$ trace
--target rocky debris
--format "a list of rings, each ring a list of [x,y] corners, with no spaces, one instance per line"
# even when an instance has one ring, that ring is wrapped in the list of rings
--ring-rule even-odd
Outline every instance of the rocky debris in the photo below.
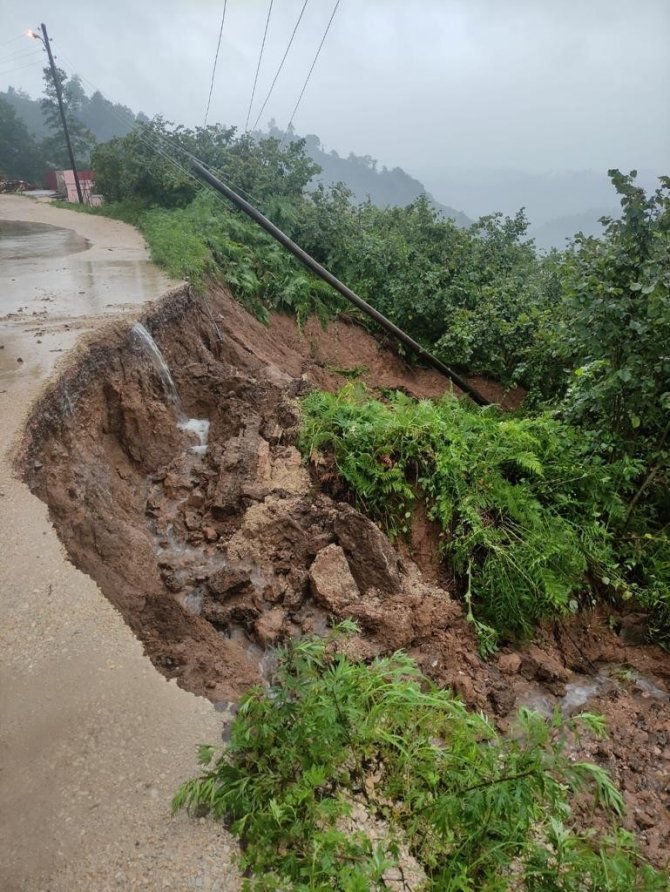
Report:
[[[565,682],[569,679],[570,673],[559,660],[535,645],[531,646],[521,654],[520,674],[527,679],[535,679],[545,683],[547,688],[555,695],[562,697],[565,693]]]
[[[207,587],[213,596],[222,601],[235,594],[239,594],[243,590],[249,588],[251,584],[250,574],[247,569],[227,565],[207,578]]]
[[[507,716],[514,708],[516,704],[517,698],[514,688],[509,686],[506,682],[502,681],[492,684],[488,694],[494,713],[498,716]]]
[[[362,593],[374,588],[381,592],[391,594],[398,592],[401,584],[401,562],[399,556],[386,537],[373,522],[360,513],[351,509],[347,510],[343,507],[335,523],[335,536],[347,555],[352,574]]]
[[[515,652],[510,653],[502,653],[498,656],[497,663],[500,672],[505,675],[512,676],[517,674],[520,669],[522,661],[521,656]]]
[[[279,608],[273,608],[261,616],[255,624],[255,633],[259,643],[263,647],[268,647],[276,643],[282,631],[286,617],[285,612]]]
[[[648,620],[646,614],[632,613],[622,617],[620,624],[619,635],[623,643],[630,646],[634,646],[643,645],[647,642],[649,633]]]
[[[360,592],[352,575],[344,552],[340,546],[331,544],[318,553],[309,570],[309,577],[313,596],[318,603],[335,613],[339,613],[354,601],[359,600]]]
[[[402,557],[378,527],[348,504],[349,493],[330,485],[341,501],[318,492],[295,447],[299,410],[294,397],[312,386],[338,386],[342,381],[315,364],[305,365],[304,343],[288,329],[293,323],[279,318],[274,333],[253,321],[238,305],[225,299],[226,341],[220,343],[199,301],[178,297],[161,305],[146,323],[160,342],[186,412],[211,422],[207,453],[194,457],[154,373],[124,329],[102,336],[42,398],[31,418],[22,469],[31,486],[49,505],[51,516],[73,562],[94,578],[142,641],[155,667],[187,689],[214,701],[234,701],[251,685],[266,680],[272,647],[289,636],[324,632],[332,620],[354,618],[362,631],[342,646],[355,659],[367,659],[404,648],[429,677],[458,694],[468,705],[493,715],[502,729],[510,725],[515,707],[533,690],[553,705],[564,694],[571,670],[594,676],[600,663],[626,665],[670,683],[670,657],[639,642],[628,630],[642,624],[622,617],[619,636],[604,615],[581,613],[539,629],[534,644],[518,653],[510,648],[488,663],[481,661],[473,628],[444,587],[439,565],[422,557],[422,549],[435,549],[438,534],[425,517],[413,526],[412,548]],[[575,745],[574,758],[594,758],[613,772],[625,790],[630,823],[657,864],[670,849],[669,795],[670,729],[668,701],[643,687],[618,681],[589,699],[588,708],[604,713],[611,726],[611,740]],[[332,364],[391,362],[376,345],[371,353]],[[396,373],[377,365],[374,383],[406,386]],[[348,325],[337,349],[352,350],[350,339],[364,336]],[[407,383],[418,390],[419,372],[409,370]],[[333,469],[322,465],[313,469],[319,478]],[[282,374],[263,372],[274,362]],[[416,555],[426,573],[423,577],[413,560]],[[433,381],[438,396],[444,382]]]
[[[287,495],[295,495],[308,492],[310,487],[309,474],[302,461],[301,455],[293,445],[285,447],[277,447],[274,451],[270,476],[271,491]]]
[[[269,443],[260,436],[259,430],[261,422],[259,416],[249,420],[238,435],[230,438],[225,445],[219,468],[219,473],[211,498],[211,506],[214,516],[222,517],[239,512],[243,504],[243,496],[261,501],[270,491],[268,484],[270,476],[270,460]]]
[[[406,841],[398,837],[398,831],[392,832],[388,823],[372,813],[372,803],[360,801],[352,797],[350,801],[351,810],[349,815],[339,818],[336,825],[339,831],[349,834],[364,833],[375,847],[380,847],[388,853],[393,852],[399,867],[387,868],[383,874],[384,888],[400,892],[425,888],[428,882],[426,874],[420,864],[412,854]]]

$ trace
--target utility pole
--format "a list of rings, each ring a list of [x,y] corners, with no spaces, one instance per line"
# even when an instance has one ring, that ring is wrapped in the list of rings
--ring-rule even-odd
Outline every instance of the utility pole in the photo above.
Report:
[[[193,155],[184,150],[184,154],[189,160],[193,171],[203,180],[240,209],[293,255],[307,268],[332,287],[386,331],[401,342],[425,362],[447,377],[471,398],[478,406],[486,406],[491,404],[489,400],[468,382],[430,353],[423,347],[349,288],[288,237],[285,233],[258,211],[255,207],[245,200],[203,166]]]
[[[69,156],[71,165],[73,171],[78,198],[80,204],[84,203],[80,182],[66,119],[61,87],[54,60],[46,27],[44,23],[40,25],[43,37],[42,41],[47,51],[58,102],[59,109]]]

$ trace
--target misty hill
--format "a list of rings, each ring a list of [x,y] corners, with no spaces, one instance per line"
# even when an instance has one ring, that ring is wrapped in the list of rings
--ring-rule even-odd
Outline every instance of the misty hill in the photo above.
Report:
[[[119,103],[113,103],[96,90],[90,97],[85,93],[76,74],[68,83],[68,89],[75,94],[77,109],[76,117],[95,137],[98,142],[105,142],[117,136],[124,136],[132,129],[136,121],[147,120],[143,113],[136,114],[129,108]],[[25,91],[9,86],[6,92],[0,92],[0,98],[4,99],[13,109],[26,126],[30,134],[38,139],[44,139],[52,135],[45,118],[39,99],[32,99]]]
[[[604,233],[600,219],[605,216],[616,217],[620,216],[621,208],[614,206],[602,208],[594,208],[581,214],[577,214],[560,217],[550,220],[540,225],[530,226],[529,235],[534,238],[537,248],[547,251],[553,248],[562,249],[566,247],[567,241],[579,232],[589,236],[600,236]]]
[[[335,151],[326,151],[317,135],[311,134],[304,136],[307,154],[322,168],[321,173],[314,178],[314,182],[328,186],[341,181],[351,190],[356,201],[361,202],[369,200],[374,204],[380,206],[406,206],[421,195],[426,195],[436,209],[463,227],[470,225],[472,221],[462,212],[439,202],[429,193],[424,184],[399,167],[389,169],[384,166],[378,170],[378,162],[369,155],[361,156],[350,153],[346,158],[341,156]],[[282,139],[285,133],[271,122],[267,134],[258,134]],[[294,134],[290,134],[293,139],[298,137]]]
[[[318,136],[311,134],[305,138],[307,153],[323,170],[313,181],[327,185],[342,182],[351,190],[356,201],[363,202],[369,199],[378,206],[406,206],[425,193],[436,209],[462,226],[468,226],[471,222],[467,216],[454,208],[440,203],[429,193],[424,185],[399,167],[377,169],[377,162],[368,155],[360,157],[351,152],[347,158],[340,157],[336,151],[326,152]],[[128,107],[108,100],[98,91],[87,97],[79,78],[74,74],[66,87],[75,108],[77,118],[101,143],[127,134],[137,121],[146,120],[146,116],[141,112],[137,115]],[[32,99],[26,92],[9,87],[6,92],[0,92],[0,98],[6,100],[26,126],[30,134],[39,141],[51,135],[44,116],[39,99]],[[268,134],[258,133],[256,137],[273,136],[280,139],[285,135],[271,123]]]
[[[430,190],[439,197],[446,196],[471,216],[477,217],[499,211],[511,216],[523,206],[531,223],[530,235],[535,238],[538,248],[565,248],[565,240],[581,230],[586,234],[600,235],[602,229],[598,221],[603,215],[619,217],[620,207],[606,171],[570,171],[533,174],[515,170],[464,170],[463,169],[425,169],[419,173]],[[638,182],[646,191],[653,191],[658,185],[656,174],[648,170],[639,171]]]

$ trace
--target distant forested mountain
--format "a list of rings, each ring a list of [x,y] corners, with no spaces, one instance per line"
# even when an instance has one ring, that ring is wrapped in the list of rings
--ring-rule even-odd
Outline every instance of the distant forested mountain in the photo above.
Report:
[[[537,248],[545,251],[554,248],[561,249],[565,248],[567,243],[576,233],[581,232],[585,235],[600,237],[603,233],[603,227],[600,221],[602,217],[619,218],[621,211],[620,207],[610,206],[611,207],[593,208],[580,214],[569,215],[553,219],[539,225],[531,226],[529,234],[535,241]]]
[[[117,136],[124,136],[132,129],[136,121],[148,119],[142,113],[136,114],[129,108],[119,103],[113,103],[96,90],[89,98],[85,91],[78,76],[74,75],[67,83],[68,100],[76,109],[76,117],[85,128],[91,132],[98,142],[105,142]],[[10,86],[6,92],[0,92],[0,98],[5,100],[13,109],[25,125],[31,135],[37,139],[48,138],[52,132],[47,123],[40,99],[33,99],[25,92]]]
[[[317,135],[311,134],[304,137],[307,153],[321,168],[321,173],[314,178],[314,182],[327,186],[341,181],[351,190],[356,201],[363,202],[369,199],[374,204],[381,207],[390,206],[406,206],[421,195],[427,195],[434,207],[446,216],[451,218],[460,226],[468,226],[472,221],[462,212],[439,202],[431,195],[423,184],[399,167],[389,169],[383,166],[378,170],[378,162],[369,155],[361,156],[350,153],[346,158],[341,156],[335,151],[326,151]],[[271,122],[267,133],[258,135],[268,135],[281,139],[285,134]],[[292,138],[297,138],[296,134],[291,134]]]

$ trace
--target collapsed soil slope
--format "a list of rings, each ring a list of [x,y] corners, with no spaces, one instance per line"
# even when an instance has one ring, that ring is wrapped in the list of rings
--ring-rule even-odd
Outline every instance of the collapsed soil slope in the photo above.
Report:
[[[670,679],[670,660],[654,648],[629,648],[599,616],[545,630],[541,642],[521,654],[505,653],[495,662],[483,664],[461,608],[439,584],[433,555],[421,555],[423,534],[401,555],[376,526],[347,503],[320,493],[302,464],[295,445],[298,425],[297,397],[313,386],[332,388],[343,384],[347,367],[363,367],[363,379],[376,386],[399,387],[416,396],[440,396],[446,383],[437,373],[413,369],[355,325],[339,320],[325,331],[311,321],[302,337],[288,317],[274,316],[269,327],[261,326],[223,291],[212,291],[205,302],[185,289],[174,294],[142,321],[168,364],[175,386],[143,332],[117,326],[101,334],[42,399],[30,419],[24,453],[24,473],[33,490],[48,504],[55,525],[74,563],[93,577],[142,642],[157,669],[224,708],[271,669],[271,645],[288,636],[324,629],[332,617],[355,617],[363,632],[350,646],[363,657],[402,648],[408,650],[427,674],[458,691],[469,704],[494,714],[502,724],[516,704],[538,698],[559,703],[574,670],[592,676],[598,663],[626,663],[656,680],[647,691],[605,679],[589,695],[599,697],[598,707],[628,727],[591,756],[608,765],[623,784],[632,809],[630,819],[658,863],[670,838],[668,770],[670,763],[670,711],[663,679]],[[207,449],[203,447],[203,418],[209,422]]]

